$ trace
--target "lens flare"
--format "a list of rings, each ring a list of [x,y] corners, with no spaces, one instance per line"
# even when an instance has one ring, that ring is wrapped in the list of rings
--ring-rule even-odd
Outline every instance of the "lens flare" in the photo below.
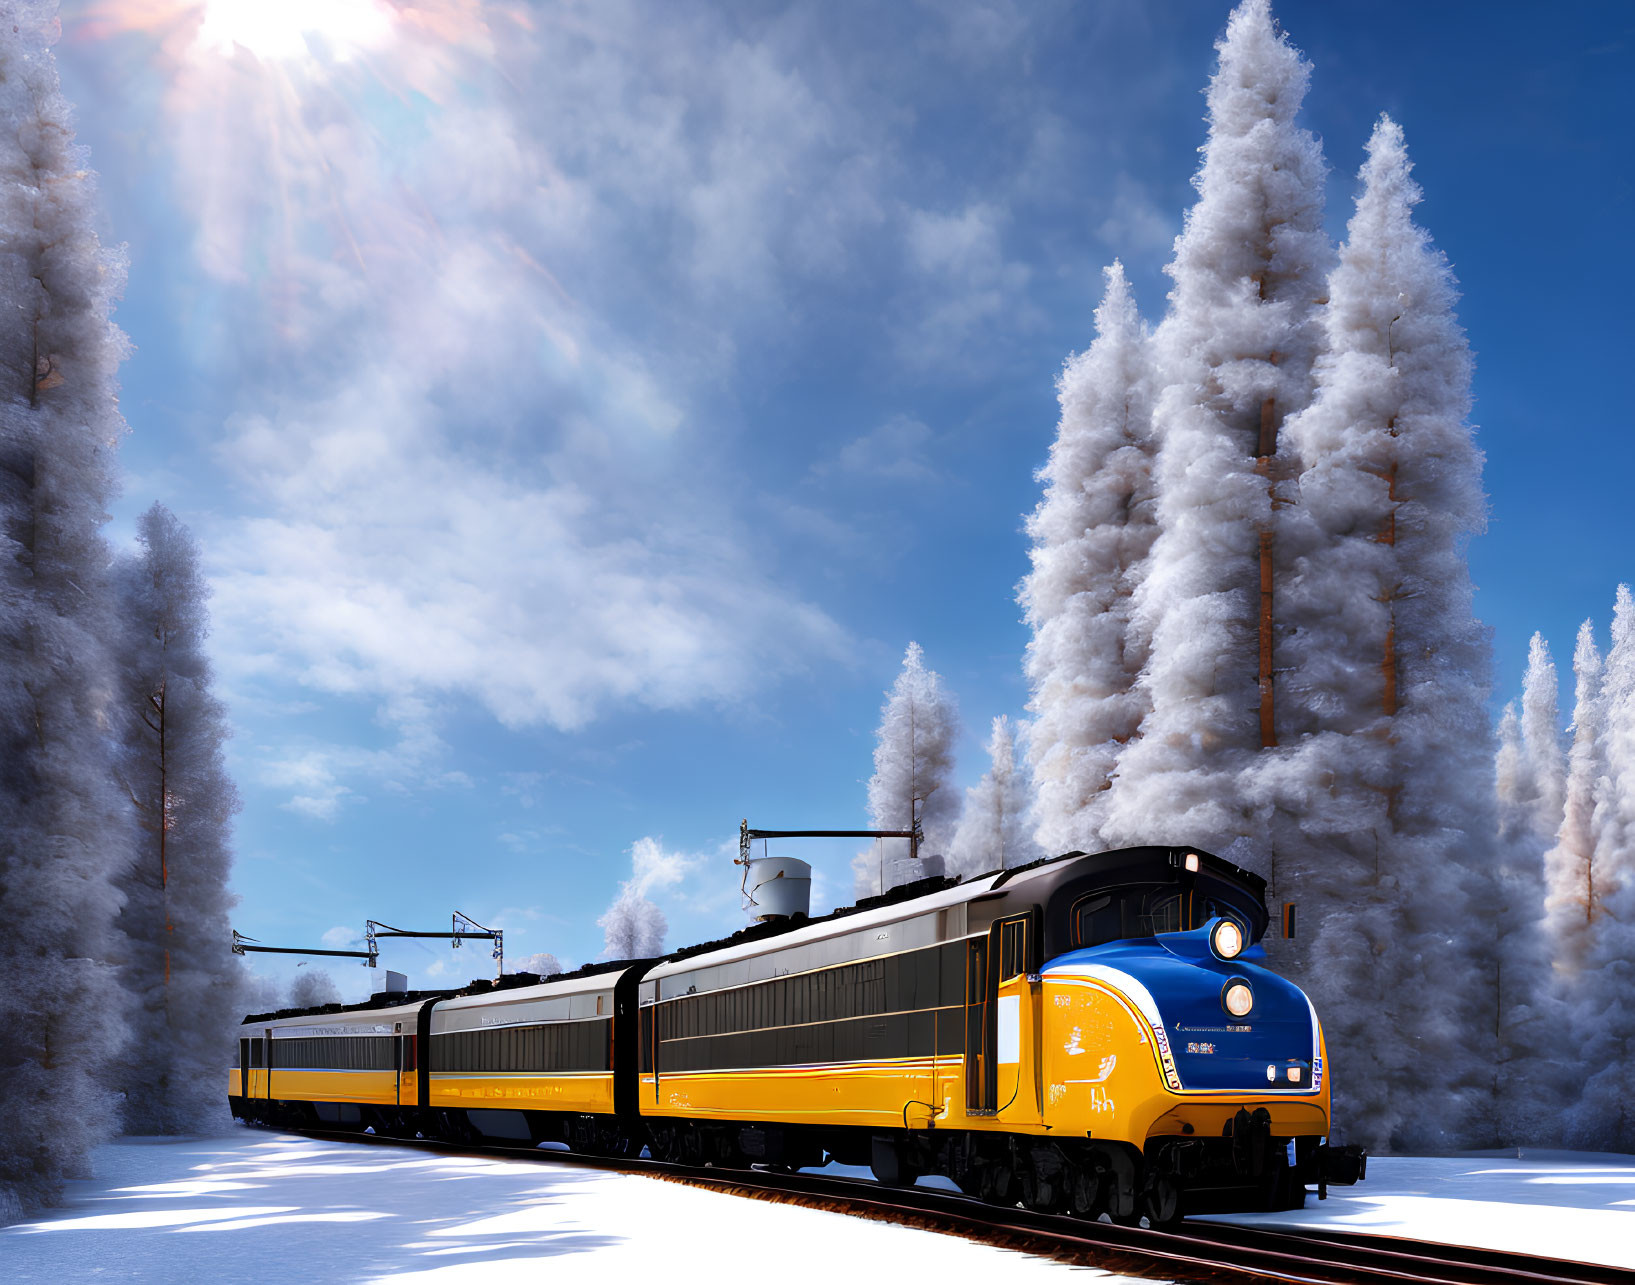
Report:
[[[196,38],[198,48],[229,56],[239,48],[264,61],[285,61],[312,56],[320,51],[340,61],[383,44],[392,36],[393,10],[377,0],[208,0],[201,8]]]

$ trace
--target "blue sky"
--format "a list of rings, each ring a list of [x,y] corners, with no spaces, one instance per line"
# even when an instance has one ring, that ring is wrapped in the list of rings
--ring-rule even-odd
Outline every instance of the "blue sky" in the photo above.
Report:
[[[966,723],[959,777],[976,781],[989,719],[1025,712],[1016,583],[1027,567],[1022,526],[1056,422],[1053,380],[1067,354],[1088,344],[1103,264],[1121,256],[1147,318],[1162,315],[1169,248],[1190,199],[1206,82],[1227,3],[668,4],[209,0],[65,0],[58,61],[103,190],[107,239],[129,245],[130,280],[118,318],[135,346],[123,373],[127,482],[113,532],[157,498],[201,538],[216,591],[213,652],[236,727],[238,928],[280,944],[359,937],[365,917],[430,929],[456,909],[506,928],[508,953],[590,960],[637,839],[656,838],[667,855],[651,886],[679,943],[737,927],[736,827],[860,826],[882,696],[912,638],[958,696]],[[1629,326],[1634,14],[1620,4],[1391,3],[1282,0],[1275,12],[1316,67],[1304,117],[1328,152],[1330,228],[1342,232],[1368,132],[1382,109],[1403,124],[1426,198],[1419,212],[1461,280],[1492,521],[1471,550],[1480,614],[1494,629],[1497,704],[1518,688],[1530,631],[1542,629],[1564,669],[1579,620],[1608,621],[1615,583],[1631,577]],[[481,972],[479,957],[401,945],[383,960],[424,984]],[[812,846],[824,906],[848,897],[850,845]],[[360,993],[370,977],[343,965],[336,979]]]

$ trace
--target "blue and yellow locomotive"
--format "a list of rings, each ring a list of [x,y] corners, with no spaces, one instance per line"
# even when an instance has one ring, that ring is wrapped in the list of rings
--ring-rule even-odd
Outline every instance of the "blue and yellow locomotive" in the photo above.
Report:
[[[1148,847],[1060,857],[966,881],[928,879],[821,918],[756,925],[729,939],[648,961],[621,961],[562,977],[444,994],[386,997],[371,1007],[246,1019],[231,1100],[236,1116],[275,1124],[329,1123],[437,1136],[563,1142],[582,1151],[633,1153],[645,1145],[656,1158],[695,1163],[817,1165],[829,1158],[870,1167],[882,1182],[905,1183],[935,1173],[992,1202],[1164,1223],[1188,1212],[1299,1207],[1309,1186],[1359,1181],[1366,1159],[1358,1149],[1328,1147],[1329,1097],[1321,1026],[1305,994],[1258,963],[1267,920],[1263,881],[1227,862],[1196,850]],[[344,1041],[373,1037],[373,1067]]]

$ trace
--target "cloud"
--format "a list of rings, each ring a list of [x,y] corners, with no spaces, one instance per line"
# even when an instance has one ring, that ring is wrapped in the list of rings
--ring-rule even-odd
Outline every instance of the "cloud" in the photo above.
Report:
[[[1015,178],[1030,152],[1033,125],[1027,97],[1006,101],[993,127],[1016,143],[966,192],[917,151],[918,110],[940,111],[951,73],[999,76],[994,59],[1028,55],[1031,5],[993,3],[889,18],[920,58],[836,29],[827,6],[797,3],[754,13],[609,1],[584,9],[441,0],[374,5],[343,41],[195,39],[201,6],[191,0],[153,0],[100,13],[103,24],[148,27],[150,52],[170,81],[152,155],[193,227],[196,270],[175,283],[203,323],[179,328],[197,369],[232,403],[212,443],[237,492],[200,531],[210,549],[218,666],[235,708],[274,718],[301,698],[423,703],[433,739],[443,710],[474,705],[508,727],[579,728],[616,710],[724,704],[845,657],[853,643],[789,569],[814,536],[846,542],[846,504],[754,530],[739,517],[750,478],[735,390],[784,363],[759,358],[808,340],[867,298],[882,359],[972,380],[1037,320],[1031,268],[1013,253]],[[299,814],[331,820],[374,789],[414,788],[433,778],[442,743],[353,752],[283,733],[263,749],[259,769]],[[898,480],[926,480],[928,428],[906,417],[842,447],[837,467]],[[836,459],[837,443],[815,441],[800,464]],[[1073,155],[1065,127],[1051,155]]]
[[[976,357],[975,342],[991,323],[1003,316],[1013,328],[1032,327],[1041,320],[1037,309],[1027,302],[1026,293],[1032,274],[1028,265],[1005,254],[1001,232],[1009,216],[1006,210],[988,201],[977,201],[955,212],[915,210],[907,218],[906,244],[911,264],[919,271],[920,289],[909,294],[899,340],[899,355],[916,366],[967,365]]]
[[[351,948],[362,939],[362,933],[357,929],[345,926],[336,926],[326,931],[322,936],[321,940],[324,947],[338,950]]]
[[[444,789],[472,788],[474,783],[465,772],[445,770],[439,763],[447,747],[435,730],[436,714],[431,705],[411,697],[397,697],[382,704],[375,719],[394,739],[387,747],[371,748],[355,744],[322,742],[309,738],[250,751],[248,765],[258,783],[270,789],[295,791],[281,807],[317,821],[334,822],[347,806],[367,801],[367,797],[347,783],[368,780],[395,794]]]
[[[699,36],[713,81],[666,54],[639,15],[611,7],[592,41],[570,27],[542,36],[518,10],[440,3],[414,5],[366,31],[367,59],[185,42],[169,100],[181,191],[199,220],[196,249],[232,335],[222,365],[237,369],[245,393],[216,447],[241,504],[209,529],[218,656],[233,697],[263,706],[292,689],[428,709],[413,737],[385,752],[290,744],[269,749],[262,779],[291,790],[287,809],[329,820],[361,797],[359,778],[418,784],[442,749],[433,732],[443,700],[474,701],[507,727],[580,728],[610,709],[726,703],[844,652],[844,631],[795,590],[733,516],[706,425],[695,422],[691,384],[731,360],[728,334],[701,334],[696,349],[656,343],[616,314],[629,244],[607,234],[619,205],[665,213],[694,297],[755,299],[774,289],[786,258],[819,266],[834,249],[791,226],[829,216],[790,196],[789,184],[810,153],[835,150],[825,105],[771,47]]]
[[[702,857],[664,848],[661,840],[649,836],[636,840],[630,851],[632,862],[632,878],[623,886],[638,895],[646,896],[655,891],[680,884],[700,864]]]
[[[548,829],[528,828],[508,830],[499,833],[495,836],[499,843],[511,851],[520,854],[539,854],[545,851],[548,838],[563,833],[560,827],[552,827]]]
[[[929,482],[940,476],[929,460],[933,440],[932,430],[920,420],[899,413],[873,431],[844,444],[834,463],[838,469],[854,476],[894,482]]]
[[[523,808],[532,809],[542,796],[542,788],[546,779],[545,774],[535,771],[507,772],[501,774],[501,793],[516,798]]]

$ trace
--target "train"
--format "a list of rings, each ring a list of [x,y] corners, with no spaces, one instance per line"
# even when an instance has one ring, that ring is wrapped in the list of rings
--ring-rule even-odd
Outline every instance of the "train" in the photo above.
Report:
[[[1306,994],[1264,964],[1269,915],[1262,878],[1200,849],[1153,846],[1061,855],[963,881],[930,877],[816,918],[793,914],[657,958],[603,962],[551,977],[517,974],[448,991],[381,994],[366,1003],[246,1016],[239,1031],[228,1101],[237,1120],[276,1127],[353,1130],[470,1144],[555,1145],[593,1156],[639,1156],[687,1165],[803,1167],[837,1163],[869,1168],[882,1184],[907,1184],[937,1174],[984,1201],[1128,1223],[1170,1224],[1190,1213],[1291,1209],[1366,1176],[1366,1151],[1330,1143],[1330,1087],[1322,1025]]]

